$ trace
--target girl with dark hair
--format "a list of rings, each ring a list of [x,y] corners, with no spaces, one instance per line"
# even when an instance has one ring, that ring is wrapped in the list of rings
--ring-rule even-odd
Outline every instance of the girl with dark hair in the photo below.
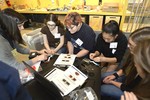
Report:
[[[9,8],[7,8],[0,12],[0,48],[0,61],[4,62],[9,65],[19,70],[24,70],[26,68],[24,64],[23,63],[19,63],[15,58],[12,53],[12,50],[16,49],[17,52],[24,54],[29,54],[31,52],[37,52],[41,54],[41,55],[38,56],[28,61],[25,62],[29,64],[29,65],[33,65],[35,63],[39,61],[45,60],[47,59],[47,55],[46,54],[42,54],[45,51],[43,50],[41,51],[31,50],[21,45],[24,45],[24,42],[21,35],[20,31],[18,27],[19,23],[20,24],[24,25],[22,24],[27,20],[23,18],[22,15],[13,10]]]
[[[137,55],[137,53],[135,56],[133,52],[138,51],[135,49],[139,49],[139,44],[141,42],[150,39],[150,27],[146,27],[139,29],[130,34],[128,43],[130,51],[123,66],[123,68],[117,71],[107,72],[101,75],[103,81],[101,87],[101,95],[104,100],[107,100],[106,97],[110,100],[120,100],[120,96],[123,95],[123,91],[131,91],[137,96],[139,100],[149,100],[150,98],[149,91],[150,93],[150,88],[149,84],[150,84],[148,80],[148,84],[146,83],[147,84],[143,83],[146,82],[145,79],[148,79],[149,81],[149,76],[144,79],[141,76],[136,66],[136,64],[138,64],[144,61],[146,62],[148,67],[149,66],[148,63],[149,63],[149,59],[147,59],[149,56],[149,49],[146,50],[148,51],[142,51],[144,49],[149,48],[150,47],[142,46],[144,47],[141,50],[141,53],[144,54],[142,57]],[[145,67],[147,68],[146,65],[143,64],[142,63],[141,67]],[[147,53],[147,57],[146,58],[145,52]],[[142,59],[140,62],[139,59]],[[148,68],[147,71],[148,72],[149,74]],[[144,45],[142,44],[140,44],[140,45]],[[145,91],[147,92],[142,92]],[[140,47],[141,49],[142,47]],[[137,62],[134,62],[135,61]],[[143,87],[142,85],[143,84]],[[143,91],[140,91],[141,90]],[[147,99],[144,99],[145,98]]]
[[[121,62],[122,58],[123,57],[127,47],[127,39],[125,35],[120,31],[119,26],[117,22],[113,20],[110,21],[104,25],[102,29],[102,33],[98,36],[95,50],[96,50],[95,52],[90,54],[90,59],[94,60],[96,62],[100,62],[102,67],[107,67],[106,72],[114,71],[117,67],[120,62]]]
[[[65,43],[65,34],[64,25],[58,20],[58,16],[52,13],[51,13],[47,15],[45,24],[47,25],[45,26],[41,29],[41,33],[43,33],[44,45],[47,50],[49,54],[60,53],[65,53],[66,49],[64,45]]]

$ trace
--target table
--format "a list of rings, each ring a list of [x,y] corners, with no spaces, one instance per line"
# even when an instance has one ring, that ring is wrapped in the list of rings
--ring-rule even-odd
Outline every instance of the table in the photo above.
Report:
[[[86,87],[91,87],[95,92],[99,100],[100,100],[100,73],[101,75],[100,67],[97,66],[91,63],[88,63],[84,62],[80,59],[76,58],[74,65],[84,73],[89,76],[88,77],[88,78],[81,88]],[[47,92],[45,88],[46,87],[44,87],[34,79],[25,84],[24,85],[27,90],[32,97],[33,100],[51,100],[52,96],[53,96],[52,94]],[[56,55],[51,58],[50,62],[46,63],[42,63],[41,66],[43,70],[40,72],[38,73],[42,73],[40,74],[44,75],[53,69],[56,66],[53,66],[53,64],[57,58],[59,56],[57,55],[56,57]],[[62,99],[67,100],[68,100],[68,96],[66,96]]]

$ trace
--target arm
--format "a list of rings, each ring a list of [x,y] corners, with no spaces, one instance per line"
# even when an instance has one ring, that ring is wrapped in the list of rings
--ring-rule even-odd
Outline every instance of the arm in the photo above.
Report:
[[[111,58],[109,57],[105,57],[101,55],[99,57],[95,57],[93,60],[96,62],[105,62],[112,63],[116,63],[117,61],[116,57]]]
[[[84,49],[81,50],[81,51],[77,53],[77,57],[82,57],[88,54],[90,52],[88,50]]]
[[[59,45],[56,47],[54,51],[57,52],[64,44],[64,36],[65,35],[61,36]]]
[[[71,42],[69,41],[68,40],[67,45],[69,54],[73,54],[74,48]]]
[[[106,83],[110,83],[108,82],[112,81],[117,78],[123,75],[123,70],[121,69],[115,73],[104,78],[103,82]],[[115,75],[116,74],[118,75]]]
[[[48,42],[47,37],[44,33],[43,35],[44,45],[47,50],[50,50],[50,47]]]

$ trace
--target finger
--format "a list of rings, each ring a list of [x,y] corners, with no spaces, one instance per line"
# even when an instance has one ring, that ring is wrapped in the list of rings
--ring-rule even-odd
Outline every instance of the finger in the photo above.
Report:
[[[121,95],[121,100],[125,100],[125,99],[124,95]]]
[[[133,96],[132,100],[138,100],[136,96],[133,92],[131,92],[132,98]]]

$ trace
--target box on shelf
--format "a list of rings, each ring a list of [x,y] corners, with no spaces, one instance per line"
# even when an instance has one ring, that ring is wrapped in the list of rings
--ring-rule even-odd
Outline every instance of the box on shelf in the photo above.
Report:
[[[89,21],[89,26],[91,26],[94,31],[101,31],[102,30],[103,16],[90,16]]]
[[[119,12],[119,3],[103,3],[102,7],[102,11],[105,12]]]
[[[105,21],[105,23],[107,23],[111,20],[116,20],[114,21],[118,22],[119,25],[120,21],[120,16],[106,16]]]

